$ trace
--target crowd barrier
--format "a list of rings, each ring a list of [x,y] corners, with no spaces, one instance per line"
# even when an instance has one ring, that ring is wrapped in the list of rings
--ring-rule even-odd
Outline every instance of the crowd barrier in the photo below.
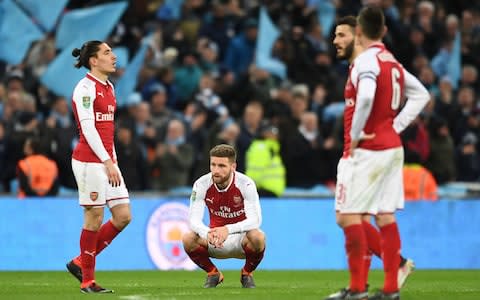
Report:
[[[79,253],[79,238],[83,215],[76,198],[56,198],[19,200],[15,198],[0,198],[2,214],[0,221],[0,270],[63,270],[66,262]],[[260,264],[260,269],[346,269],[343,232],[335,224],[332,199],[262,199],[263,223],[261,227],[267,236],[267,247],[264,261]],[[404,211],[399,212],[398,219],[402,237],[402,254],[414,259],[418,269],[480,269],[480,233],[480,201],[468,200],[441,200],[437,202],[423,202],[407,203]],[[97,266],[100,270],[194,269],[195,265],[190,261],[183,250],[181,236],[188,228],[188,201],[184,198],[142,199],[137,198],[132,201],[133,221],[97,259]],[[221,269],[239,269],[244,264],[240,259],[216,261]],[[371,267],[381,269],[381,262],[375,258]]]

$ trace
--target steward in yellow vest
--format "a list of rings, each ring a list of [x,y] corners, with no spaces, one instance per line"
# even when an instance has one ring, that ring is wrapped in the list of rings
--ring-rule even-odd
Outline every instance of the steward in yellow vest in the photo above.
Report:
[[[266,126],[261,132],[261,137],[254,140],[249,147],[246,153],[246,175],[254,180],[260,196],[278,197],[282,195],[286,186],[286,171],[280,153],[280,144],[278,140],[278,129],[273,126]]]

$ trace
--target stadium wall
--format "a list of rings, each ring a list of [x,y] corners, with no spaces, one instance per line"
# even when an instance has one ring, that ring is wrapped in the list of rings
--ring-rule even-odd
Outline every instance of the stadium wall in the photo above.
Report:
[[[66,262],[79,252],[79,235],[82,223],[82,214],[75,198],[59,198],[18,200],[14,198],[1,198],[2,215],[0,222],[0,270],[63,270]],[[262,199],[263,221],[262,228],[267,234],[267,248],[265,258],[259,268],[265,269],[346,269],[346,263],[343,247],[343,233],[335,224],[332,199]],[[414,259],[418,269],[480,269],[480,217],[480,201],[466,200],[442,200],[437,202],[423,202],[407,203],[406,209],[398,214],[403,242],[402,253]],[[188,227],[187,199],[163,198],[158,200],[146,199],[134,199],[132,203],[133,219],[129,226],[97,260],[98,270],[195,269],[193,263],[186,257],[181,244],[181,235]],[[239,269],[244,264],[240,259],[216,261],[221,269]],[[373,268],[381,268],[378,258],[373,264]]]

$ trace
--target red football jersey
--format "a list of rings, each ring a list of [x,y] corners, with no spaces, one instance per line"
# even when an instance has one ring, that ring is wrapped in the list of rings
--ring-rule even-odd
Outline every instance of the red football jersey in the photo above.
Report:
[[[115,161],[113,153],[114,143],[114,116],[116,109],[116,102],[113,85],[109,81],[103,82],[89,74],[77,84],[74,90],[72,102],[72,107],[79,132],[79,140],[72,154],[72,158],[84,162],[101,162],[100,158],[95,154],[90,146],[87,142],[83,133],[81,125],[81,121],[88,119],[94,120],[96,129],[107,152],[112,160]]]
[[[228,187],[223,190],[219,190],[213,182],[211,172],[199,178],[194,184],[192,194],[190,201],[190,224],[193,230],[198,233],[201,237],[205,238],[210,228],[225,226],[229,228],[229,233],[242,232],[259,227],[261,223],[261,211],[258,193],[255,184],[251,178],[239,172],[233,172],[233,177]],[[209,214],[209,223],[208,227],[202,222],[205,206]]]
[[[404,70],[402,66],[384,46],[383,44],[375,44],[357,57],[350,67],[348,80],[344,91],[344,95],[346,103],[344,114],[344,156],[349,151],[351,139],[350,134],[352,126],[353,115],[355,111],[358,78],[361,73],[368,73],[375,77],[377,86],[371,112],[363,129],[366,134],[375,134],[375,138],[368,140],[364,140],[359,143],[359,148],[374,150],[381,150],[398,147],[402,145],[401,139],[393,127],[393,121],[399,110],[404,91]]]

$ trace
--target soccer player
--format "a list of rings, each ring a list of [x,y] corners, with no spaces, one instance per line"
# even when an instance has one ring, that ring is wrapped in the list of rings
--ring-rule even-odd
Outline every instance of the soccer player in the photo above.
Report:
[[[263,258],[265,249],[265,235],[259,228],[262,219],[258,193],[254,181],[245,175],[236,171],[236,151],[231,145],[221,144],[210,149],[210,173],[202,176],[194,183],[190,201],[190,226],[192,231],[183,235],[183,243],[185,251],[194,262],[208,273],[204,288],[214,288],[223,281],[223,275],[212,262],[210,257],[223,259],[228,258],[246,259],[245,264],[241,271],[240,280],[243,288],[256,288],[252,274]],[[202,220],[206,206],[209,214],[209,226],[205,225]]]
[[[399,135],[420,112],[429,100],[428,92],[417,79],[403,68],[381,42],[384,32],[384,17],[380,8],[366,7],[361,12],[358,18],[357,35],[355,39],[360,45],[355,46],[345,40],[354,24],[347,26],[337,26],[334,41],[338,57],[350,59],[349,77],[345,89],[345,98],[344,127],[345,131],[344,152],[338,167],[335,208],[337,212],[337,222],[344,230],[350,275],[350,283],[346,293],[339,292],[326,299],[367,299],[366,282],[369,263],[368,256],[368,248],[372,249],[372,238],[376,233],[375,228],[363,220],[365,215],[374,215],[377,224],[380,228],[380,247],[384,265],[385,279],[383,290],[369,299],[399,299],[398,273],[400,262],[400,238],[394,212],[404,206],[402,178],[403,150]],[[408,100],[402,110],[398,113],[403,95]]]
[[[80,82],[74,88],[72,106],[79,131],[79,140],[72,154],[72,168],[78,186],[79,196],[79,203],[83,208],[84,223],[80,238],[80,255],[70,261],[67,265],[67,270],[81,282],[80,290],[84,293],[110,293],[114,291],[100,287],[95,281],[95,264],[96,256],[129,224],[131,217],[129,195],[117,163],[114,145],[114,116],[116,108],[116,101],[113,84],[108,80],[108,75],[116,71],[116,57],[109,45],[100,41],[87,41],[80,49],[76,48],[72,51],[72,55],[79,58],[75,64],[76,68],[84,67],[90,70]],[[102,225],[105,205],[110,209],[112,218]]]

